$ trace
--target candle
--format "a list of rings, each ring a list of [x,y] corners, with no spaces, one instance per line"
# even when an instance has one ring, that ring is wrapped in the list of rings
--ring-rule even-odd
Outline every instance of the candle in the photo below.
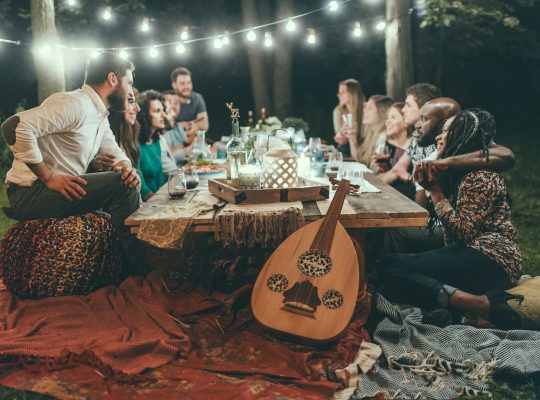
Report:
[[[238,184],[240,189],[260,189],[260,183],[261,167],[258,165],[240,165],[238,169]]]
[[[298,159],[298,175],[304,177],[310,177],[311,171],[310,160],[311,159],[304,154],[301,154]]]

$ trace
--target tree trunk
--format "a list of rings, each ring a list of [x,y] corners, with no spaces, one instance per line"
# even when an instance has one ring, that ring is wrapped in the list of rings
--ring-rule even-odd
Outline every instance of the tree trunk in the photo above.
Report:
[[[405,97],[405,89],[413,83],[412,43],[409,11],[410,7],[410,0],[387,0],[386,7],[386,18],[388,22],[385,39],[386,59],[386,86],[387,94],[396,101],[401,100]]]
[[[292,38],[283,34],[274,39],[276,50],[275,50],[273,70],[273,102],[275,115],[281,119],[293,115],[292,104]],[[286,18],[292,14],[289,0],[278,0],[277,4],[276,19],[280,20]]]
[[[38,101],[40,103],[51,94],[58,92],[65,91],[65,82],[63,56],[61,50],[56,46],[58,42],[58,37],[55,24],[54,0],[31,0],[31,21],[33,41],[35,45],[42,45],[46,44],[50,46],[50,51],[46,54],[37,54],[35,51],[33,55],[38,81]]]
[[[250,71],[254,101],[256,110],[259,110],[263,107],[267,108],[271,105],[270,98],[270,86],[267,77],[267,73],[262,46],[264,32],[258,29],[256,42],[248,43],[247,48]],[[257,10],[255,0],[242,0],[242,8],[243,22],[246,27],[258,25]]]

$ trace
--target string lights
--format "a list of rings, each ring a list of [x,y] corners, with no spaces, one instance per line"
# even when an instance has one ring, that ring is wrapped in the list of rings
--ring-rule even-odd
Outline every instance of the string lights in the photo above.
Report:
[[[289,34],[295,34],[298,30],[298,19],[326,10],[336,12],[345,4],[353,0],[331,0],[323,7],[258,26],[244,28],[236,31],[225,31],[221,34],[215,34],[211,36],[191,38],[191,33],[188,26],[183,26],[180,31],[179,40],[173,42],[136,46],[128,46],[107,48],[93,47],[76,47],[53,43],[42,43],[32,47],[33,51],[40,55],[49,55],[55,47],[66,50],[89,52],[92,57],[98,57],[102,51],[112,51],[127,59],[136,50],[145,50],[150,58],[156,59],[160,54],[160,49],[169,47],[175,50],[176,54],[181,55],[186,54],[190,45],[197,42],[207,41],[217,51],[232,43],[231,37],[237,35],[245,35],[245,39],[251,43],[256,43],[258,36],[258,32],[265,28],[280,26]],[[350,32],[351,38],[358,39],[365,35],[365,24],[368,20],[361,25],[360,21],[355,21]],[[261,45],[269,49],[274,47],[274,40],[272,31],[265,30]],[[100,19],[106,22],[111,22],[114,18],[112,6],[105,6],[100,13]],[[151,18],[143,16],[138,29],[145,34],[152,32]],[[305,38],[306,43],[311,46],[317,44],[318,40],[317,34],[314,28],[308,28]],[[387,21],[378,17],[373,22],[372,29],[379,32],[386,31]],[[80,0],[64,0],[65,4],[71,7],[78,7]],[[20,41],[14,41],[0,38],[0,42],[21,45]],[[380,0],[366,0],[373,4],[380,2]]]

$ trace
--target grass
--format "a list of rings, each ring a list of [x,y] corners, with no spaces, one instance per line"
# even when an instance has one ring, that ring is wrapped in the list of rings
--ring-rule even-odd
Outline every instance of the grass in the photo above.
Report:
[[[540,163],[537,158],[540,153],[540,140],[533,134],[518,136],[503,136],[500,142],[510,147],[516,155],[517,161],[513,169],[504,174],[512,200],[513,219],[517,229],[520,247],[524,258],[523,273],[534,276],[540,274],[540,251],[537,247],[540,243]],[[531,381],[517,381],[503,377],[497,377],[491,385],[492,399],[535,399],[540,397],[537,393],[538,387]],[[0,399],[33,400],[40,400],[50,398],[29,392],[18,391],[0,386]],[[15,222],[8,219],[0,212],[0,236]],[[7,206],[7,201],[4,184],[0,183],[0,206]],[[486,396],[476,398],[489,398]]]

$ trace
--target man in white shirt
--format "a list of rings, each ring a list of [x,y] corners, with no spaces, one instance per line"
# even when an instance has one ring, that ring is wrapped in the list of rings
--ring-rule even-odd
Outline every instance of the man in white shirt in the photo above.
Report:
[[[6,178],[7,192],[11,208],[6,213],[18,220],[69,216],[100,209],[108,212],[119,234],[124,251],[136,272],[144,272],[145,267],[138,261],[134,251],[135,239],[124,225],[124,220],[139,207],[139,194],[140,180],[129,160],[116,143],[107,118],[108,109],[122,111],[125,107],[129,90],[133,83],[134,64],[111,53],[102,53],[99,57],[88,61],[86,67],[85,83],[82,88],[71,92],[57,93],[50,96],[39,106],[12,116],[2,124],[2,132],[15,158]],[[87,174],[88,165],[98,152],[114,155],[113,171]]]

